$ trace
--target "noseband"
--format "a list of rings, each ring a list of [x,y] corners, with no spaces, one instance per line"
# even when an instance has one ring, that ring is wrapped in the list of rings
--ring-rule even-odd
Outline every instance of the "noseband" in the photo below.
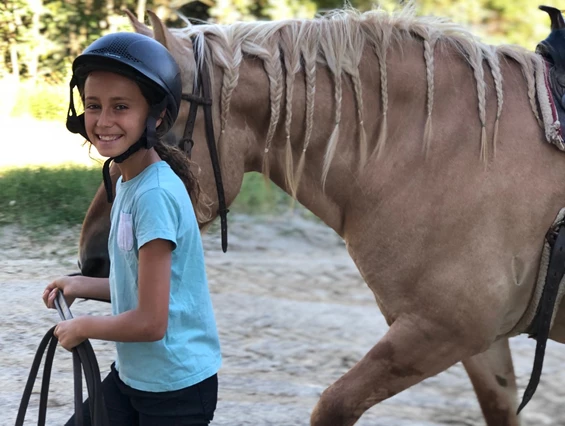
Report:
[[[182,93],[182,100],[190,102],[190,108],[184,131],[183,136],[179,143],[179,147],[191,158],[191,153],[194,143],[192,138],[194,129],[198,106],[202,105],[204,113],[205,134],[215,179],[219,206],[218,211],[221,221],[221,228],[222,248],[223,252],[227,252],[227,214],[229,211],[226,206],[224,191],[221,173],[215,141],[212,114],[212,101],[210,75],[205,59],[194,85],[192,94]],[[196,64],[198,64],[198,58],[197,39],[194,35],[192,39],[194,56]]]

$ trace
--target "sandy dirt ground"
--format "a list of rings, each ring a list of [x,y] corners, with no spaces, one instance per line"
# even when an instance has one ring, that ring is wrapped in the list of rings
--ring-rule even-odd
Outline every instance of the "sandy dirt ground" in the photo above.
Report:
[[[256,218],[234,215],[230,216],[230,246],[227,255],[221,252],[218,232],[212,232],[204,238],[209,279],[221,340],[224,361],[220,374],[219,404],[213,424],[220,426],[307,425],[310,413],[322,391],[345,372],[369,350],[386,331],[387,327],[374,302],[372,294],[361,280],[340,239],[325,226],[290,213],[278,217]],[[40,298],[43,289],[50,279],[75,271],[78,229],[65,229],[43,242],[34,241],[15,227],[0,227],[0,425],[13,425],[30,366],[41,337],[58,319],[56,312],[45,308]],[[470,382],[461,365],[457,365],[372,408],[359,420],[358,425],[402,426],[484,425]],[[563,403],[565,396],[565,349],[557,344],[549,343],[542,381],[534,398],[525,409],[523,425],[565,425]],[[72,411],[72,364],[70,354],[59,347],[55,359],[48,410],[47,425],[62,425]],[[519,336],[511,341],[521,395],[527,383],[531,369],[535,342]],[[114,358],[113,343],[93,341],[103,376]],[[72,308],[74,315],[109,314],[109,305],[90,301],[75,304]],[[25,424],[36,424],[39,386],[37,382]]]

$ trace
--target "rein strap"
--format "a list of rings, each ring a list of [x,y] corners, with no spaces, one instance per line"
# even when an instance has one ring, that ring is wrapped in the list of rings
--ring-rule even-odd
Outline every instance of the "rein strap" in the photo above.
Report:
[[[102,391],[99,367],[90,341],[86,340],[72,349],[73,359],[75,426],[84,426],[82,383],[82,367],[85,376],[88,394],[90,418],[92,426],[106,426],[110,425]],[[38,426],[45,426],[50,379],[53,361],[58,340],[54,333],[55,325],[44,336],[35,355],[18,411],[15,426],[23,426],[30,399],[44,353],[47,348],[47,353],[44,365],[39,405]],[[72,319],[72,315],[66,303],[62,292],[58,292],[55,304],[62,320]]]
[[[229,211],[226,206],[225,196],[214,133],[212,110],[212,99],[210,75],[205,61],[202,61],[202,68],[194,85],[193,94],[182,94],[182,99],[190,102],[190,108],[183,136],[179,143],[181,147],[187,154],[190,159],[194,142],[192,138],[196,120],[198,106],[202,105],[204,114],[205,134],[215,179],[219,205],[218,212],[221,222],[222,251],[225,253],[228,247],[227,232],[227,214]],[[195,61],[198,65],[198,61],[196,44],[198,39],[194,36],[192,39]]]

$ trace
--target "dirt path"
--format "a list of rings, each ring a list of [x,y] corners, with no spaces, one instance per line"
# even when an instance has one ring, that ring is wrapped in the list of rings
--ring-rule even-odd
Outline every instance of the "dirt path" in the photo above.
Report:
[[[325,226],[297,217],[286,216],[260,219],[231,215],[230,220],[230,247],[227,254],[221,254],[218,232],[213,232],[205,237],[209,278],[221,339],[224,362],[220,374],[220,398],[214,425],[228,426],[307,425],[310,413],[322,391],[351,367],[386,331],[387,327],[374,302],[372,295],[360,278],[340,239]],[[13,425],[23,388],[38,344],[43,335],[57,320],[57,314],[44,308],[39,296],[50,278],[75,271],[78,229],[62,231],[46,244],[33,243],[15,228],[0,228],[0,408],[0,425]],[[358,424],[388,426],[484,425],[469,379],[459,364],[371,409]],[[533,400],[525,410],[523,425],[565,425],[565,411],[561,408],[565,395],[565,350],[551,341],[545,363],[543,379]],[[55,359],[48,414],[48,425],[62,425],[72,411],[72,367],[69,353],[59,348]],[[527,383],[531,369],[535,342],[519,336],[511,341],[521,395]],[[113,343],[93,342],[103,374],[107,372],[114,355]],[[109,305],[95,302],[84,302],[72,307],[74,315],[108,313]],[[36,422],[37,400],[35,396],[25,424]]]

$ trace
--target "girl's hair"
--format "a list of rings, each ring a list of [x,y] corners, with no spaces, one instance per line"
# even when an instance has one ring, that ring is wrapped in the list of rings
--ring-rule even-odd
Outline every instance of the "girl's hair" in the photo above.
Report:
[[[192,172],[191,168],[198,166],[193,162],[192,162],[182,150],[176,146],[169,145],[165,144],[161,139],[154,147],[159,156],[163,161],[167,162],[176,175],[182,180],[192,201],[197,217],[199,217],[198,207],[201,191],[196,175]]]

